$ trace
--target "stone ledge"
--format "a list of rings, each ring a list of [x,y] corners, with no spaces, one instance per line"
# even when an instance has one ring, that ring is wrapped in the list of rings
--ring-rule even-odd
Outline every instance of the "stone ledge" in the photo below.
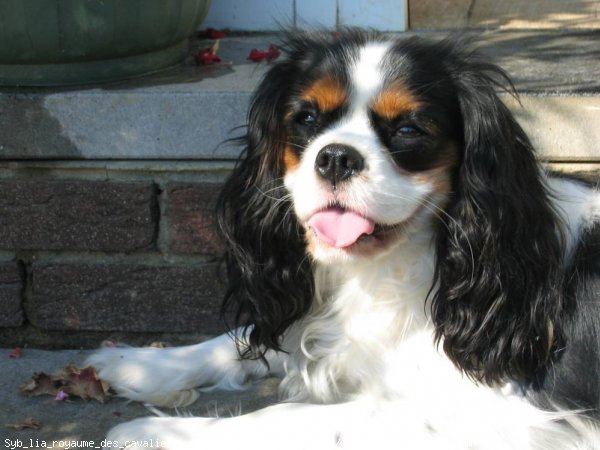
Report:
[[[600,25],[600,19],[597,13],[597,5],[594,1],[578,0],[536,0],[499,2],[495,0],[445,0],[444,8],[440,8],[440,0],[420,0],[411,3],[410,14],[411,27],[420,28],[462,28],[466,27],[505,28],[526,28],[530,29],[551,28],[581,28],[598,29]]]
[[[0,95],[0,159],[60,158],[65,159],[159,159],[228,160],[237,158],[241,148],[220,144],[227,139],[243,133],[243,129],[235,128],[244,125],[248,103],[252,91],[268,66],[250,63],[245,59],[251,48],[264,48],[279,39],[276,35],[230,36],[221,41],[220,55],[224,62],[217,66],[198,67],[190,63],[173,70],[140,79],[100,86],[43,90],[5,90]],[[600,71],[600,61],[597,57],[598,31],[499,31],[478,32],[480,49],[510,73],[527,109],[525,114],[533,119],[527,121],[519,109],[515,109],[534,142],[539,142],[539,153],[546,159],[579,160],[592,156],[600,161],[600,82],[597,76]],[[591,147],[574,147],[583,126],[589,136],[583,143]],[[439,39],[444,32],[421,32],[424,36]],[[572,121],[574,110],[578,119]]]
[[[214,337],[215,333],[207,334],[192,332],[153,332],[109,331],[63,330],[46,330],[38,328],[29,323],[19,327],[0,327],[0,347],[11,348],[15,347],[48,349],[83,348],[98,348],[106,340],[125,343],[134,346],[147,346],[155,342],[162,342],[174,345],[185,345],[197,343]],[[224,326],[215,334],[220,334],[227,331]]]
[[[504,100],[528,135],[537,151],[540,158],[547,161],[576,163],[581,162],[600,162],[600,96],[540,96],[522,95],[520,99],[521,106],[514,98],[506,96]]]

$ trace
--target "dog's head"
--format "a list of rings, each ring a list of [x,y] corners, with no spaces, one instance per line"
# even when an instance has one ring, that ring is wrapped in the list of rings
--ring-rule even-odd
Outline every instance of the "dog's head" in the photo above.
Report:
[[[463,44],[448,41],[429,43],[417,38],[393,40],[378,34],[351,31],[339,34],[294,34],[287,39],[285,57],[273,64],[254,95],[250,110],[245,153],[226,186],[221,199],[221,222],[228,245],[228,266],[231,283],[226,305],[235,305],[239,322],[253,324],[251,342],[254,347],[278,348],[280,335],[309,310],[314,293],[313,264],[374,264],[416,236],[429,238],[437,256],[430,307],[437,337],[452,360],[470,375],[489,382],[531,374],[543,363],[558,332],[551,323],[558,309],[556,287],[559,282],[560,245],[554,217],[528,139],[496,94],[494,89],[510,83],[500,68],[483,61]]]

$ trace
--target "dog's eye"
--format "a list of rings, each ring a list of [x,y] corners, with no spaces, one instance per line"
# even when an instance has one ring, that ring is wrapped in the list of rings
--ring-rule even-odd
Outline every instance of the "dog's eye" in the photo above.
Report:
[[[423,134],[421,130],[415,126],[411,125],[402,125],[396,130],[396,134],[402,137],[417,137],[422,135]]]
[[[306,111],[304,111],[299,113],[296,117],[296,122],[302,125],[308,126],[312,126],[316,124],[317,119],[316,114]]]

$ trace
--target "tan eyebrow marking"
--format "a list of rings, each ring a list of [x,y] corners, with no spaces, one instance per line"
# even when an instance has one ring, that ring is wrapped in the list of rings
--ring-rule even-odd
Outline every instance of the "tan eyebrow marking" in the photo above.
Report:
[[[300,96],[305,100],[317,103],[320,111],[327,112],[335,110],[341,107],[346,101],[348,96],[345,89],[335,78],[328,74],[327,76],[320,78],[307,88]]]
[[[415,97],[408,89],[401,84],[398,83],[385,89],[377,95],[371,104],[372,111],[381,117],[387,120],[392,120],[400,116],[416,109],[420,106],[420,102]]]

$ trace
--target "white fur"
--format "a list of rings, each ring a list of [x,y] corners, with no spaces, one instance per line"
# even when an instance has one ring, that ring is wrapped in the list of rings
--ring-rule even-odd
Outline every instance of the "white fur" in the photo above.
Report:
[[[282,344],[287,353],[266,353],[273,374],[283,377],[281,388],[282,398],[297,403],[285,403],[242,416],[221,419],[162,417],[140,419],[118,426],[109,433],[108,440],[121,442],[154,440],[154,447],[175,450],[208,448],[281,449],[479,449],[486,450],[599,449],[600,431],[571,413],[546,413],[530,405],[508,386],[501,390],[477,385],[463,375],[433,343],[433,330],[427,314],[426,297],[432,283],[434,266],[433,231],[426,223],[440,213],[445,194],[426,181],[419,181],[399,172],[366,120],[367,101],[381,88],[380,62],[388,47],[376,44],[363,49],[352,72],[354,86],[350,116],[313,141],[305,151],[299,167],[285,177],[285,184],[292,196],[296,212],[301,221],[334,201],[349,206],[382,224],[399,223],[417,214],[415,226],[407,228],[388,250],[370,258],[351,257],[318,241],[314,247],[316,295],[311,312],[287,331]],[[267,376],[267,368],[259,361],[240,361],[232,337],[225,335],[199,345],[169,349],[109,348],[100,350],[88,360],[119,394],[131,399],[172,406],[187,404],[197,398],[196,388],[243,389],[249,380]],[[366,169],[353,179],[350,187],[331,192],[314,174],[314,159],[319,149],[330,143],[352,144],[365,157]],[[560,180],[548,181],[556,192],[556,209],[562,213],[572,249],[583,228],[600,215],[600,195],[576,183]]]
[[[600,219],[600,191],[590,190],[590,188],[583,184],[575,181],[563,178],[549,178],[548,183],[550,188],[550,192],[554,199],[555,208],[565,224],[566,252],[569,259],[575,247],[582,232],[593,223]]]
[[[354,111],[362,111],[367,103],[368,104],[383,86],[384,79],[382,73],[381,66],[386,53],[390,50],[390,43],[372,43],[361,48],[357,58],[350,70],[352,86],[352,106]]]
[[[176,407],[189,405],[198,398],[197,388],[204,390],[218,389],[227,390],[242,390],[249,381],[266,376],[268,372],[264,364],[250,360],[240,361],[231,335],[223,335],[204,343],[182,347],[166,348],[136,348],[123,346],[102,348],[88,358],[87,363],[97,368],[100,378],[109,381],[112,387],[119,395],[133,400],[145,402],[160,406]],[[280,356],[274,354],[271,359],[273,373],[283,373],[283,367]]]

